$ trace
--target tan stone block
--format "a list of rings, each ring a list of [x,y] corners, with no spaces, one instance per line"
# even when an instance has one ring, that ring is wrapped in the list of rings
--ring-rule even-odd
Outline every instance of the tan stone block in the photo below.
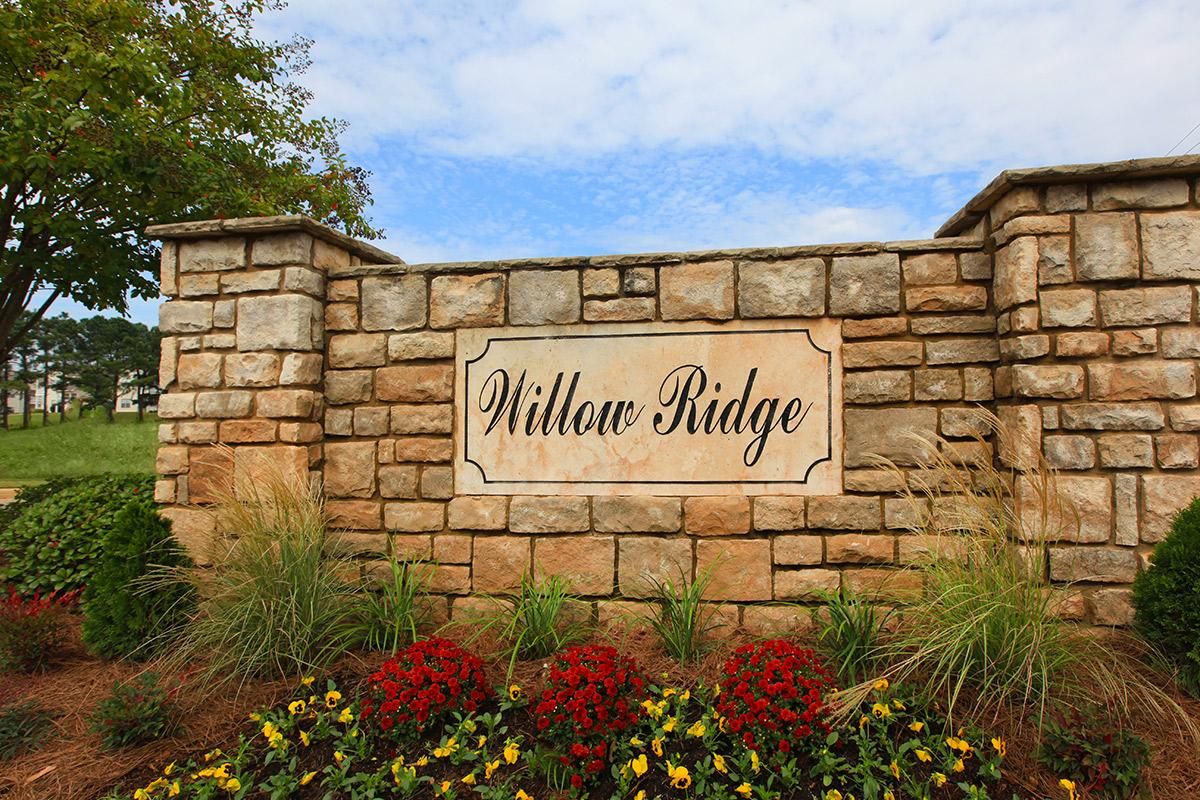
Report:
[[[1175,474],[1176,475],[1145,475],[1142,479],[1143,498],[1142,515],[1142,541],[1148,543],[1156,543],[1167,537],[1176,513],[1189,505],[1196,497],[1200,496],[1200,476],[1193,475]]]
[[[258,416],[270,418],[312,418],[318,407],[319,394],[310,390],[298,389],[275,389],[258,393],[256,403]]]
[[[178,283],[178,294],[182,297],[202,297],[219,294],[220,289],[219,278],[218,274],[192,274],[180,276]]]
[[[995,255],[994,297],[996,308],[1002,311],[1037,299],[1038,273],[1038,243],[1036,237],[1020,237],[1013,240],[1006,246],[998,250]]]
[[[1177,399],[1194,397],[1196,393],[1195,367],[1193,363],[1180,361],[1139,361],[1123,364],[1088,364],[1088,374],[1091,400],[1138,400],[1159,398],[1166,399]]]
[[[585,302],[583,312],[584,320],[588,322],[625,321],[646,321],[654,319],[656,308],[655,298],[651,297],[625,297],[606,300],[589,300]]]
[[[234,327],[236,319],[236,302],[233,300],[223,300],[214,302],[213,307],[213,327],[226,329]]]
[[[1043,440],[1044,455],[1049,466],[1059,469],[1077,470],[1090,469],[1095,465],[1096,455],[1096,445],[1090,437],[1077,435],[1046,436]]]
[[[898,255],[893,253],[880,253],[870,255],[837,257],[833,259],[830,274],[830,316],[861,316],[898,313],[900,309],[900,267]]]
[[[871,338],[901,336],[908,332],[909,320],[905,317],[883,317],[857,320],[847,319],[842,321],[842,333],[844,339]]]
[[[268,443],[275,440],[277,424],[273,420],[253,419],[243,420],[225,420],[220,423],[219,434],[220,441],[233,444],[254,443]]]
[[[389,432],[390,410],[389,406],[364,406],[353,409],[353,429],[356,436],[383,436]]]
[[[157,436],[157,442],[164,444],[173,443],[177,442],[177,437],[178,423],[162,423],[158,425]]]
[[[581,293],[579,272],[575,270],[517,270],[510,273],[508,282],[509,302],[509,322],[513,325],[567,324],[579,321],[581,313]]]
[[[369,528],[350,528],[349,530],[334,532],[330,538],[330,549],[344,556],[349,555],[383,555],[387,553],[390,537],[385,533],[377,532],[365,533],[351,532],[357,530],[365,530]],[[368,508],[374,506],[376,521],[378,520],[378,504],[368,501],[357,501],[355,504],[363,507],[364,517],[369,516]]]
[[[509,530],[519,533],[549,533],[586,531],[590,526],[588,497],[556,496],[519,496],[512,498],[509,509]]]
[[[1098,211],[1126,209],[1138,210],[1186,205],[1189,199],[1189,188],[1186,180],[1178,178],[1161,178],[1159,179],[1128,181],[1100,184],[1092,188],[1093,208]]]
[[[1200,453],[1195,436],[1186,434],[1169,434],[1155,436],[1155,446],[1158,465],[1165,469],[1172,469],[1195,468],[1200,465]]]
[[[806,634],[816,630],[816,622],[808,609],[791,605],[760,605],[758,606],[746,606],[743,610],[742,629],[754,636],[772,636]]]
[[[1067,211],[1083,211],[1087,209],[1088,195],[1086,184],[1059,184],[1047,186],[1045,191],[1046,205],[1046,210],[1051,213],[1057,213]]]
[[[290,267],[283,270],[283,290],[308,294],[321,300],[325,300],[325,282],[323,274],[307,267]]]
[[[177,426],[177,435],[178,441],[188,444],[194,444],[211,443],[217,441],[218,425],[217,421],[193,421],[191,422],[180,422]]]
[[[254,396],[252,392],[241,390],[222,391],[204,392],[196,395],[195,402],[196,415],[205,418],[229,418],[249,416],[252,400]],[[160,398],[159,413],[162,417],[162,402]]]
[[[439,563],[462,564],[470,564],[472,548],[473,537],[469,535],[444,533],[433,537],[433,559]]]
[[[154,490],[154,502],[160,504],[171,504],[175,502],[177,495],[176,490],[177,484],[175,478],[167,478],[169,479],[156,480]]]
[[[156,452],[156,472],[161,475],[170,475],[188,472],[189,456],[189,448],[185,446],[164,446],[158,448]]]
[[[754,529],[761,531],[788,531],[803,530],[805,526],[805,501],[803,497],[793,496],[765,496],[753,498],[753,515]],[[775,540],[777,549],[781,537]]]
[[[472,589],[478,593],[488,593],[511,592],[519,588],[521,578],[529,572],[531,552],[529,537],[503,536],[478,536],[474,542]]]
[[[820,535],[781,535],[773,537],[773,552],[774,564],[792,566],[801,565],[817,565],[821,563],[823,558],[823,541]]]
[[[444,275],[433,278],[430,299],[430,326],[436,328],[478,327],[504,324],[504,276],[497,273],[485,273],[476,275]]]
[[[455,352],[455,340],[453,332],[444,332],[422,331],[422,332],[395,334],[388,337],[387,352],[388,360],[395,361],[452,358]]]
[[[1136,474],[1119,474],[1114,476],[1115,492],[1114,514],[1115,544],[1125,546],[1136,546],[1140,540],[1138,501],[1138,478]]]
[[[405,365],[386,367],[376,370],[376,395],[379,400],[389,402],[445,402],[453,399],[454,385],[454,369],[452,365],[434,364],[430,365]]]
[[[1041,209],[1037,186],[1018,186],[1010,189],[995,202],[989,212],[993,229],[997,229],[1010,219],[1025,214],[1038,213]]]
[[[1190,210],[1156,214],[1143,213],[1140,217],[1144,264],[1143,276],[1145,280],[1200,280],[1200,211]]]
[[[161,516],[170,521],[173,538],[178,542],[198,566],[205,566],[211,564],[210,547],[214,534],[215,527],[213,519],[208,512],[197,509],[171,507],[158,510]]]
[[[604,628],[618,626],[624,630],[631,626],[640,626],[645,624],[645,619],[655,611],[655,605],[651,603],[628,600],[602,600],[597,603],[597,620],[599,625]]]
[[[959,364],[978,362],[993,362],[999,360],[998,343],[992,338],[974,338],[972,339],[947,339],[931,341],[926,344],[926,363],[930,365]]]
[[[1012,311],[1009,316],[1011,321],[1012,330],[1018,332],[1035,332],[1040,329],[1041,315],[1039,308],[1026,306]]]
[[[392,405],[391,424],[391,431],[398,434],[451,433],[453,422],[453,406],[448,404],[444,405],[423,404],[419,405]]]
[[[363,278],[361,286],[361,318],[362,328],[367,331],[400,331],[424,327],[427,319],[428,291],[425,276],[418,274],[396,276],[378,276]]]
[[[909,401],[912,396],[912,372],[905,370],[873,370],[864,372],[847,372],[843,374],[843,398],[845,402],[856,404],[873,404]]]
[[[1017,477],[1016,495],[1021,526],[1020,537],[1028,541],[1062,541],[1082,543],[1101,543],[1109,541],[1112,527],[1112,486],[1109,477],[1075,475],[1058,475],[1049,490],[1044,490],[1033,478]]]
[[[1138,277],[1138,239],[1135,215],[1131,213],[1106,213],[1102,214],[1082,214],[1075,217],[1075,259],[1078,276],[1081,281],[1121,280]]]
[[[850,496],[832,496],[830,497],[810,497],[808,504],[808,528],[817,529],[875,530],[881,527],[882,522],[880,502],[878,498]]]
[[[1180,286],[1107,290],[1100,293],[1100,307],[1104,325],[1130,327],[1175,322],[1191,322],[1192,295],[1188,287]]]
[[[160,255],[160,293],[167,296],[175,295],[178,290],[178,244],[173,241],[167,241],[162,244]]]
[[[1019,217],[1005,224],[993,237],[998,245],[1020,236],[1038,236],[1054,234],[1064,234],[1070,232],[1071,220],[1069,216],[1059,215],[1040,215]]]
[[[314,443],[322,440],[324,432],[321,424],[313,422],[284,422],[279,424],[279,439],[284,442],[299,443]]]
[[[1105,588],[1092,591],[1087,599],[1093,623],[1097,625],[1116,626],[1128,626],[1133,623],[1134,609],[1132,590],[1128,589]]]
[[[909,256],[903,258],[902,267],[904,282],[908,285],[946,285],[955,283],[958,276],[958,270],[954,253],[946,253],[936,252]]]
[[[280,372],[280,361],[278,356],[272,353],[233,353],[224,358],[224,378],[227,385],[239,387],[267,387],[277,385]]]
[[[738,268],[738,307],[741,318],[820,317],[825,312],[825,265],[823,259],[811,258],[792,261],[772,262],[741,262]]]
[[[384,507],[384,527],[390,531],[414,532],[433,531],[441,531],[444,526],[444,504],[435,502],[404,502],[402,503],[387,503]]]
[[[1073,430],[1160,430],[1164,424],[1164,416],[1158,403],[1079,403],[1062,406],[1062,427]]]
[[[938,411],[933,408],[907,408],[865,409],[847,408],[844,412],[845,438],[845,467],[876,466],[878,457],[903,465],[914,465],[926,460],[931,451],[928,442],[936,435]]]
[[[346,334],[331,336],[328,341],[328,358],[330,368],[355,368],[383,366],[387,359],[387,337],[381,333],[368,333],[366,334]]]
[[[910,313],[982,310],[987,307],[987,290],[980,286],[933,286],[909,288],[905,293],[906,310]]]
[[[572,594],[588,596],[607,596],[613,593],[614,581],[615,541],[614,536],[584,535],[547,538],[540,538],[535,541],[533,558],[535,573],[539,578],[555,575],[565,579]]]
[[[255,265],[308,264],[312,261],[313,238],[310,234],[301,232],[290,232],[263,236],[254,240],[252,245],[251,260]]]
[[[855,469],[843,471],[843,489],[847,492],[896,492],[904,490],[905,484],[904,476],[900,471],[887,468],[877,469]]]
[[[177,377],[181,389],[208,388],[215,388],[221,386],[221,371],[223,356],[211,353],[188,353],[180,356],[178,360],[178,372]]]
[[[234,472],[233,455],[229,450],[210,448],[195,448],[192,454],[188,480],[188,488],[189,502],[196,504],[209,504],[227,495],[234,487]]]
[[[1155,353],[1158,349],[1158,332],[1156,328],[1141,328],[1143,329],[1115,330],[1112,334],[1112,354],[1119,357],[1130,357]]]
[[[429,591],[434,594],[449,595],[464,595],[471,592],[471,570],[469,566],[453,565],[434,565],[429,577]]]
[[[319,301],[303,295],[291,294],[243,297],[237,300],[237,346],[240,351],[279,350],[317,350],[323,345],[323,308]]]
[[[1193,431],[1200,430],[1200,405],[1172,405],[1169,411],[1171,426],[1175,431]]]
[[[731,319],[734,315],[734,263],[726,260],[699,264],[685,264],[661,268],[659,301],[663,319],[670,320],[711,319]]]
[[[680,498],[644,496],[598,496],[593,499],[594,529],[600,532],[627,533],[673,533],[680,530],[682,523],[681,503]]]
[[[988,401],[994,399],[994,380],[992,370],[987,368],[968,367],[963,369],[964,389],[964,400],[973,402]]]
[[[921,342],[897,341],[848,342],[842,346],[843,364],[844,368],[849,369],[889,366],[915,366],[921,363],[923,346]]]
[[[1041,290],[1040,297],[1042,324],[1047,328],[1064,327],[1084,327],[1096,324],[1096,292],[1086,289],[1062,289],[1058,290]]]
[[[194,301],[172,300],[159,305],[159,329],[165,334],[203,333],[209,331],[213,326],[213,303],[209,301]]]
[[[898,537],[900,563],[908,565],[917,564],[926,564],[933,561],[948,561],[965,562],[967,558],[967,540],[963,535],[947,534],[913,534]]]
[[[1003,339],[999,341],[1001,359],[1005,361],[1024,361],[1037,359],[1050,353],[1050,337],[1046,335],[1026,335]]]
[[[717,496],[715,497],[689,497],[684,499],[684,527],[687,534],[699,536],[719,536],[746,533],[750,530],[750,499],[743,496]]]
[[[312,353],[289,353],[283,356],[279,381],[280,385],[314,385],[320,382],[322,377],[322,358],[320,354]]]
[[[619,270],[614,268],[601,268],[597,269],[584,269],[582,282],[583,296],[588,297],[610,298],[619,295],[621,282]]]
[[[420,491],[422,498],[447,500],[454,495],[453,472],[450,467],[424,467],[421,474]]]
[[[912,497],[884,498],[884,523],[886,528],[892,530],[919,530],[927,523],[929,516],[928,502]]]
[[[841,583],[841,572],[833,569],[802,569],[798,570],[779,570],[775,574],[774,600],[814,600],[826,593],[836,593]]]
[[[718,601],[747,601],[770,600],[773,595],[770,544],[768,540],[701,539],[697,541],[697,574],[703,574],[705,570],[711,570],[711,579],[704,594],[707,599]]]
[[[957,369],[925,369],[914,371],[914,399],[918,401],[944,401],[961,400],[963,395],[963,386],[962,377]]]
[[[254,292],[274,292],[279,290],[283,273],[276,269],[268,269],[245,272],[226,273],[220,276],[220,290],[227,294],[238,294]],[[218,276],[213,275],[214,282]],[[214,286],[213,294],[217,292]]]
[[[843,584],[852,592],[876,601],[910,602],[921,596],[923,585],[922,571],[906,569],[865,568],[848,570],[842,573]]]
[[[998,440],[999,447],[998,452],[1001,465],[1024,470],[1036,468],[1042,447],[1041,443],[1042,417],[1038,407],[1034,405],[1011,405],[997,408],[997,416],[999,421]]]
[[[891,563],[894,559],[895,537],[887,535],[840,534],[825,537],[826,559],[829,563]],[[876,501],[876,511],[879,506]]]
[[[245,240],[239,237],[224,237],[220,238],[190,240],[179,243],[179,267],[181,272],[213,272],[237,269],[245,267]]]
[[[391,498],[415,499],[418,494],[418,468],[414,466],[400,466],[389,465],[379,467],[378,474],[380,496]]]
[[[325,306],[324,315],[325,327],[327,331],[356,331],[359,327],[358,307],[356,303],[331,303]]]
[[[971,438],[991,435],[991,426],[988,421],[986,412],[977,408],[946,408],[940,410],[941,428],[941,434],[946,437],[957,438]]]
[[[325,373],[325,400],[332,404],[347,404],[365,402],[371,400],[374,370],[331,370]]]
[[[1138,566],[1136,554],[1132,550],[1092,547],[1049,547],[1050,578],[1055,581],[1077,582],[1131,583],[1137,574]]]
[[[489,531],[506,529],[508,498],[503,496],[459,496],[451,499],[448,505],[448,528],[455,530],[480,530]]]
[[[632,267],[624,270],[622,277],[622,287],[625,293],[629,295],[641,296],[654,295],[657,290],[657,281],[656,272],[653,267]]]
[[[959,269],[963,280],[990,280],[993,275],[992,260],[989,254],[982,252],[961,252],[959,256]]]
[[[1039,238],[1039,250],[1037,266],[1037,278],[1039,285],[1049,285],[1069,283],[1074,282],[1074,272],[1072,268],[1070,254],[1071,240],[1070,236],[1047,236]]]
[[[372,496],[375,490],[376,442],[328,442],[324,448],[324,483],[326,494],[332,497],[355,497],[364,498]]]
[[[451,439],[434,437],[405,437],[396,440],[395,447],[395,458],[396,462],[417,463],[439,463],[452,461],[453,455],[453,443]]]
[[[327,285],[327,300],[330,302],[353,302],[359,300],[359,285],[357,279],[330,280]]]
[[[1061,357],[1077,357],[1086,358],[1102,356],[1108,353],[1109,347],[1109,339],[1108,334],[1100,332],[1067,332],[1059,334],[1056,338],[1056,354]]]
[[[1170,328],[1163,331],[1162,336],[1162,355],[1166,358],[1189,358],[1193,359],[1200,358],[1200,329],[1194,328],[1181,329],[1177,328]]]
[[[1067,399],[1082,397],[1084,390],[1084,369],[1079,366],[1057,365],[1037,365],[1017,364],[1012,367],[1012,385],[1014,396],[1025,398],[1044,398]]]

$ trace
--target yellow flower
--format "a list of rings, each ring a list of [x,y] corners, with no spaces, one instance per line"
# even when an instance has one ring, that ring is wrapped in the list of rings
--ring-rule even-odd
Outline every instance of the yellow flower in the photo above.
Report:
[[[311,687],[314,682],[315,678],[314,676],[307,676],[301,680],[301,685],[305,687]]]
[[[305,774],[300,780],[300,786],[306,786],[313,780],[317,774],[317,771],[310,771]]]
[[[646,800],[646,794],[645,790],[639,790],[635,796],[634,800]]]
[[[268,741],[269,745],[272,749],[286,749],[286,744],[282,733],[277,731],[269,737]]]
[[[515,764],[520,752],[518,744],[512,741],[507,742],[503,751],[503,758],[507,764]]]
[[[930,762],[932,758],[931,754],[927,751],[923,749],[918,749],[914,751],[919,761],[926,763]]]
[[[450,737],[447,741],[445,745],[440,745],[433,750],[433,756],[436,758],[443,758],[451,755],[458,750],[458,744],[455,737]]]
[[[473,772],[461,778],[461,782],[470,786],[474,786],[476,783],[476,777],[474,772]]]
[[[1068,800],[1077,800],[1076,787],[1076,783],[1066,778],[1059,779],[1058,785],[1068,792]]]
[[[921,721],[914,721],[908,725],[908,729],[916,733],[921,733],[925,726],[925,723]]]
[[[756,775],[760,770],[760,760],[757,751],[751,750],[750,753],[752,769]]]
[[[889,790],[886,790],[883,796],[883,800],[895,800],[895,796],[893,792]]]
[[[327,708],[331,710],[335,708],[342,698],[342,694],[334,689],[325,694],[324,702]]]
[[[897,710],[906,710],[904,703],[898,699],[893,699],[892,703],[892,707]]]
[[[264,738],[270,740],[276,733],[278,729],[273,723],[268,721],[262,727],[261,731]]]
[[[684,690],[680,695],[680,701],[685,704],[690,698],[690,690]]]
[[[687,729],[687,734],[698,738],[704,736],[706,728],[702,721],[697,721]]]
[[[1006,743],[1003,739],[997,738],[992,738],[991,743],[993,748],[1001,758],[1006,757]]]
[[[513,684],[508,687],[508,696],[511,701],[516,701],[522,696],[522,690],[520,686],[516,684]]]
[[[669,698],[677,694],[677,690],[674,688],[665,688],[662,692],[662,696],[665,698]]]
[[[231,778],[225,783],[224,790],[231,794],[236,793],[241,787],[240,781],[236,778]]]
[[[859,717],[858,726],[861,730],[869,721],[869,717],[865,714]]]
[[[469,733],[475,733],[477,726],[473,719],[467,718],[462,724],[462,728]]]
[[[936,772],[931,775],[934,785],[939,788],[945,785],[947,781],[947,776],[940,772]]]
[[[218,748],[205,754],[203,758],[204,758],[205,763],[210,763],[214,759],[222,755],[222,751]]]
[[[672,787],[678,789],[685,789],[691,786],[692,780],[687,768],[681,765],[677,766],[672,765],[668,761],[668,777],[670,778]]]
[[[638,778],[642,777],[648,770],[648,760],[644,752],[629,762],[629,766]]]
[[[181,790],[181,783],[177,780],[171,783],[168,789],[168,797],[171,798],[176,797],[180,794]]]
[[[824,800],[843,800],[843,795],[839,790],[834,789],[827,791]]]
[[[752,792],[752,788],[750,784],[746,782],[744,782],[734,789],[735,792],[744,798],[749,798]]]
[[[335,751],[333,755],[335,762],[339,765],[342,763],[345,757],[343,753],[339,751]]]
[[[294,716],[300,714],[302,714],[306,711],[307,705],[304,700],[296,700],[288,705],[289,714]]]
[[[673,716],[666,720],[666,721],[663,725],[663,729],[664,733],[669,733],[673,732],[677,724],[677,719]]]
[[[635,736],[630,738],[629,742],[631,746],[638,747],[644,747],[644,741],[639,738]]]
[[[484,774],[485,780],[490,780],[495,771],[499,768],[501,761],[500,759],[496,759],[485,764],[485,770]]]
[[[964,771],[965,767],[963,760],[960,758],[955,761],[953,768],[954,773],[960,773]]]
[[[876,681],[873,685],[873,689],[877,691],[886,691],[889,687],[889,682],[887,678],[883,678]]]
[[[487,735],[479,735],[477,738],[477,749],[483,749],[487,742]]]
[[[248,715],[248,718],[252,721],[256,722],[261,722],[262,718],[261,714],[257,712],[253,712]]]
[[[724,757],[719,754],[715,754],[713,761],[714,767],[718,772],[723,774],[727,772],[727,766]]]
[[[971,747],[967,741],[957,737],[950,737],[946,739],[947,746],[952,750],[958,751],[965,755],[970,751]]]
[[[177,763],[174,761],[165,766],[162,773],[165,776],[169,776],[174,771]]]
[[[428,756],[422,756],[414,763],[418,767],[424,767],[429,764],[429,760]]]
[[[660,738],[654,738],[651,743],[652,750],[656,756],[661,757],[663,756],[663,752],[662,741]]]
[[[299,739],[303,746],[307,747],[310,743],[311,739],[308,733],[302,730],[299,733]]]
[[[343,708],[337,719],[338,723],[347,724],[354,722],[354,717],[352,713],[351,708],[348,706]]]
[[[151,796],[145,789],[141,788],[134,791],[133,796],[134,800],[150,800]]]
[[[533,798],[522,789],[518,789],[518,790],[515,796],[515,800],[533,800]]]
[[[894,778],[898,780],[900,779],[900,769],[898,763],[895,761],[891,761],[889,768]]]
[[[882,719],[889,717],[891,714],[890,708],[885,704],[876,702],[872,706],[872,714],[876,717]]]
[[[440,791],[444,794],[448,791],[451,785],[451,781],[447,780],[443,780],[440,785]]]

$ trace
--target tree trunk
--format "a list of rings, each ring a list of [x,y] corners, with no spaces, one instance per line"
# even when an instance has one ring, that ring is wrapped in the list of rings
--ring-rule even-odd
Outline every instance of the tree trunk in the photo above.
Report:
[[[8,386],[9,372],[9,365],[7,359],[5,359],[0,375],[0,424],[6,431],[9,427],[9,410],[8,406],[9,390]]]
[[[43,397],[42,418],[42,426],[45,427],[48,425],[49,413],[48,399],[49,385],[49,365],[45,364],[43,374],[43,382],[42,393]]]

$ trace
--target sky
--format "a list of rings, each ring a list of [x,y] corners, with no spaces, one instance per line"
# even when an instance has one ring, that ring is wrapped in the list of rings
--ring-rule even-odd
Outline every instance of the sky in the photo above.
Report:
[[[386,233],[378,245],[411,263],[441,261],[925,238],[1002,169],[1200,152],[1200,97],[1196,43],[1200,6],[1195,0],[1038,2],[821,2],[666,0],[520,0],[484,2],[465,0],[296,0],[258,21],[263,38],[310,37],[312,64],[297,80],[314,91],[313,113],[344,119],[350,126],[343,140],[351,161],[372,170],[373,219]],[[153,325],[157,303],[135,302],[133,318]]]

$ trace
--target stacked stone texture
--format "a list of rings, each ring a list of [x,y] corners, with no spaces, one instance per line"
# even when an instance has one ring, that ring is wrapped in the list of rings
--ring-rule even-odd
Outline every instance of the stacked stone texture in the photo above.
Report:
[[[905,569],[938,542],[910,532],[916,511],[901,495],[901,482],[918,483],[926,456],[906,433],[942,437],[947,456],[964,465],[985,462],[1021,469],[1040,453],[1061,472],[1060,488],[1082,513],[1059,521],[1044,567],[1062,590],[1063,615],[1102,624],[1126,624],[1130,615],[1128,585],[1177,510],[1200,491],[1195,360],[1200,351],[1195,305],[1200,277],[1200,218],[1195,177],[1091,182],[1071,174],[1007,187],[977,213],[960,218],[949,236],[916,242],[454,264],[366,265],[308,235],[170,241],[164,249],[164,355],[159,497],[186,537],[197,528],[184,501],[203,501],[208,472],[199,455],[208,441],[272,447],[322,474],[330,510],[345,546],[363,555],[365,570],[379,569],[383,552],[435,561],[432,590],[445,598],[438,616],[449,617],[481,595],[509,592],[526,572],[562,574],[602,619],[643,609],[656,581],[714,572],[708,599],[723,602],[726,620],[756,631],[807,624],[807,615],[792,604],[844,585],[885,602],[901,601],[919,589],[919,573]],[[844,492],[832,497],[457,496],[452,474],[455,331],[475,326],[826,317],[843,320]],[[994,410],[1020,437],[994,444],[978,409]],[[1037,514],[1033,493],[1019,476],[1014,490],[1021,514]],[[875,455],[891,458],[902,474],[878,468]]]

